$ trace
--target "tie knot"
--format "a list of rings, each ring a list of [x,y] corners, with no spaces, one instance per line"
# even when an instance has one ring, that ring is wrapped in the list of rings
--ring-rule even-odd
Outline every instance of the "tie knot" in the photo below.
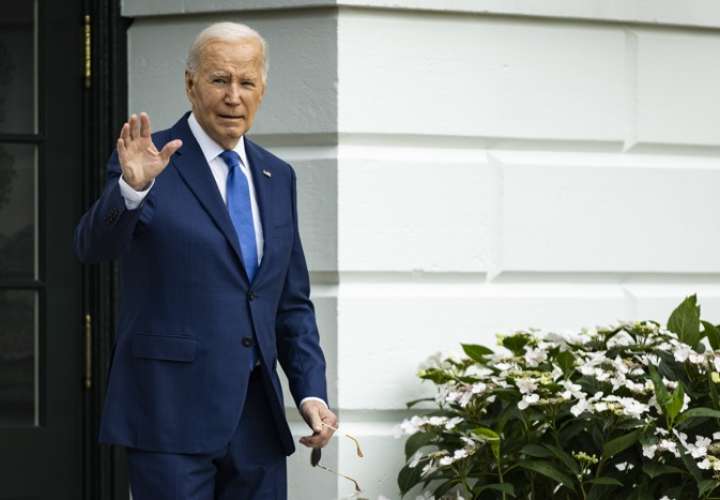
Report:
[[[233,150],[225,150],[219,155],[223,159],[230,169],[240,166],[241,162],[240,158],[237,152]]]

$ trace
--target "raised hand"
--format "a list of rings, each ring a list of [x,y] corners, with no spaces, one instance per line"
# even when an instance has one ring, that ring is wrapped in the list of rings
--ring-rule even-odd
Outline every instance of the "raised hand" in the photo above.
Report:
[[[169,163],[170,158],[182,145],[182,141],[178,139],[168,142],[159,152],[152,141],[151,134],[150,119],[146,113],[142,112],[139,117],[133,113],[127,122],[123,124],[117,143],[117,150],[123,178],[131,187],[137,191],[147,189],[153,179],[159,175]]]

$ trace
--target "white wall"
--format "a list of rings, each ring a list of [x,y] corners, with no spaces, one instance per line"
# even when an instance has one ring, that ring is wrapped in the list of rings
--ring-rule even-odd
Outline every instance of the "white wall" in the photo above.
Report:
[[[230,19],[251,24],[268,39],[271,57],[270,88],[253,130],[255,138],[297,166],[300,185],[301,231],[311,270],[323,344],[329,361],[330,397],[345,430],[360,437],[367,458],[358,460],[347,438],[335,439],[323,455],[328,464],[358,479],[370,498],[399,498],[394,479],[403,462],[401,441],[392,438],[392,429],[405,415],[404,402],[433,392],[414,378],[418,363],[435,351],[457,349],[459,342],[494,343],[494,333],[527,326],[565,328],[638,318],[664,319],[684,295],[698,292],[705,317],[720,322],[720,110],[720,70],[715,60],[720,47],[720,10],[714,2],[653,0],[532,2],[400,0],[386,1],[252,1],[124,0],[124,14],[137,18],[130,31],[130,109],[149,111],[157,125],[169,125],[186,107],[182,90],[182,60],[194,34],[211,21]],[[289,461],[291,500],[326,500],[351,496],[352,486],[308,465],[309,454],[301,445]],[[295,408],[287,408],[297,437],[306,432]]]

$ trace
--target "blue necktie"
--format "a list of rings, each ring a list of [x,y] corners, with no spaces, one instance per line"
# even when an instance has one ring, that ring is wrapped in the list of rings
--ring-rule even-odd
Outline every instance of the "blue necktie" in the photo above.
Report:
[[[246,272],[250,282],[252,282],[258,267],[256,239],[253,221],[248,180],[244,173],[240,169],[240,157],[235,151],[225,150],[220,155],[227,165],[229,170],[226,185],[227,208],[238,238]],[[256,344],[252,349],[251,362],[251,371],[259,360],[258,348]]]
[[[245,268],[249,281],[252,282],[258,267],[257,246],[252,214],[248,179],[240,169],[240,156],[234,150],[225,150],[220,155],[227,165],[229,169],[226,186],[227,207],[239,241]]]

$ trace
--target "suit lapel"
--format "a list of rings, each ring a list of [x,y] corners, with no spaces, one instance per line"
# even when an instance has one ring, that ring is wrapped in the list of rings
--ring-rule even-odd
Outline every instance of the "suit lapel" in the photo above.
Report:
[[[272,224],[273,219],[272,214],[273,205],[272,196],[272,177],[263,173],[263,171],[268,172],[272,175],[272,171],[268,162],[263,160],[262,150],[245,136],[244,140],[245,144],[245,151],[247,156],[252,177],[263,229],[263,256],[255,278],[256,281],[268,267],[266,264],[273,248],[268,243],[271,239],[273,229]]]
[[[235,230],[212,173],[198,144],[187,123],[188,112],[174,127],[170,137],[182,139],[183,145],[172,157],[172,162],[181,177],[222,232],[238,258],[244,279],[248,281],[238,240]]]

